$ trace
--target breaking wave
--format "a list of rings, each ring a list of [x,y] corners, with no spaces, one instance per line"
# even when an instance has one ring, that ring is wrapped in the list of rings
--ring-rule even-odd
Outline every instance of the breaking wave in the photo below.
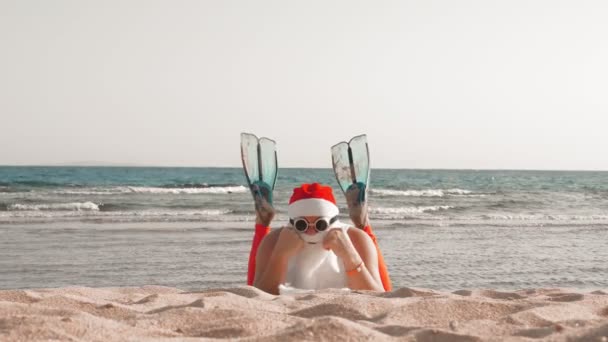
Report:
[[[248,191],[246,187],[239,185],[237,186],[215,187],[192,188],[176,187],[178,188],[156,187],[129,187],[131,192],[140,193],[167,194],[222,194],[239,193],[243,193]]]
[[[78,195],[110,195],[136,193],[155,194],[220,194],[241,193],[248,192],[247,188],[241,185],[215,186],[204,186],[200,185],[192,187],[186,187],[187,183],[183,185],[176,185],[175,187],[163,186],[159,187],[127,186],[105,188],[93,187],[95,188],[72,189],[64,189],[53,191],[57,194]]]
[[[422,206],[410,207],[388,208],[379,207],[377,208],[370,208],[370,213],[374,214],[389,215],[407,215],[420,214],[429,212],[433,212],[442,210],[446,210],[454,208],[453,206],[442,205],[444,206]]]
[[[387,196],[397,196],[420,197],[442,197],[452,195],[471,195],[473,191],[454,188],[455,189],[435,189],[413,190],[405,190],[383,189],[372,189],[371,192],[375,194]]]
[[[224,221],[233,222],[250,220],[250,217],[233,216],[231,210],[225,209],[180,210],[176,211],[159,209],[132,211],[108,212],[93,210],[88,211],[70,210],[39,210],[26,210],[0,211],[0,223],[5,222],[41,222],[62,220],[63,221],[100,222],[108,223],[113,222],[220,222]]]
[[[92,202],[74,202],[72,203],[62,203],[40,204],[11,204],[6,206],[6,211],[99,211],[99,205]]]
[[[484,220],[501,221],[547,221],[608,221],[608,214],[582,215],[558,215],[542,214],[532,215],[510,214],[486,214],[479,217]]]

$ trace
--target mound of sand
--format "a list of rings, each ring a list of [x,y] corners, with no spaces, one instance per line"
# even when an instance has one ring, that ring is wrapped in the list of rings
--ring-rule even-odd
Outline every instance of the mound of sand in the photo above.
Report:
[[[596,341],[608,342],[608,292],[602,291],[587,293],[553,289],[543,289],[502,292],[487,290],[464,290],[447,293],[421,289],[402,288],[389,293],[378,293],[362,291],[325,290],[307,294],[274,296],[251,287],[216,289],[188,292],[173,288],[153,286],[132,288],[94,288],[74,287],[57,289],[17,290],[0,291],[0,341],[66,340],[109,341],[183,340],[192,338],[266,340],[271,341],[303,340],[318,341],[351,340],[458,341],[504,340],[511,341]]]

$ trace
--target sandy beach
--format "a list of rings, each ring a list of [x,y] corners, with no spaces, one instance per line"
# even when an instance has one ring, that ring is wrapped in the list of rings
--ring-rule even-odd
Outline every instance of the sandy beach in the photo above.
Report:
[[[402,288],[389,293],[378,293],[362,291],[326,290],[305,294],[273,296],[252,287],[242,287],[188,291],[167,287],[146,286],[142,287],[106,288],[71,287],[54,289],[16,290],[0,290],[0,341],[153,341],[207,339],[231,339],[280,341],[293,340],[327,341],[342,340],[466,341],[528,341],[535,340],[564,341],[608,341],[608,291],[579,292],[562,289],[539,289],[504,292],[485,290],[442,292],[422,289]]]

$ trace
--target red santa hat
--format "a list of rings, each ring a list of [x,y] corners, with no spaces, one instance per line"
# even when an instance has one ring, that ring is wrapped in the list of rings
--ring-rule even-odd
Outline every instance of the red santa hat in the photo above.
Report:
[[[325,186],[318,183],[313,183],[311,184],[302,184],[301,187],[294,188],[293,193],[289,201],[288,214],[290,218],[309,216],[334,217],[340,213],[336,203],[331,186]]]

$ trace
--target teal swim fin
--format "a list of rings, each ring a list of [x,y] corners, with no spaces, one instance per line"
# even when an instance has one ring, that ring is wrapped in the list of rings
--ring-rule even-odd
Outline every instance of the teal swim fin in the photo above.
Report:
[[[366,197],[370,176],[370,171],[369,150],[367,142],[367,136],[364,134],[352,138],[349,142],[341,142],[331,147],[333,169],[337,180],[342,190],[345,194],[350,189],[354,187],[359,188],[359,193],[358,202],[362,203],[366,201]]]
[[[264,137],[258,139],[255,135],[247,133],[241,133],[241,157],[246,178],[254,199],[259,196],[263,197],[272,205],[272,195],[276,182],[278,165],[277,158],[276,145],[275,141]]]

